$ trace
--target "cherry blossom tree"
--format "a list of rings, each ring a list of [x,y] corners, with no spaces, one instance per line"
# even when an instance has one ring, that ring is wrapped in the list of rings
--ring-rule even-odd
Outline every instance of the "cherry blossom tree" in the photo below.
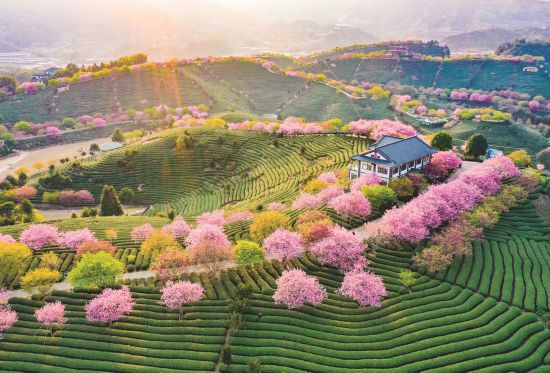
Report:
[[[406,125],[398,121],[394,121],[386,119],[380,120],[370,120],[360,119],[360,120],[349,123],[349,130],[351,133],[369,136],[372,140],[377,140],[386,135],[400,137],[410,137],[416,135],[416,131],[413,126]]]
[[[0,232],[0,242],[11,243],[15,243],[16,241],[11,235],[7,234],[1,234]]]
[[[339,214],[350,219],[354,216],[364,217],[368,216],[371,212],[371,207],[369,201],[365,198],[363,194],[359,192],[352,192],[343,194],[331,200],[329,204],[330,207]]]
[[[141,225],[134,228],[131,232],[131,236],[133,241],[136,242],[140,242],[145,240],[151,236],[154,232],[155,231],[152,225],[148,223]]]
[[[155,259],[152,266],[152,269],[155,273],[157,278],[162,282],[178,280],[185,272],[186,267],[188,264],[188,259],[186,253],[182,250],[178,248],[169,248],[161,252]]]
[[[351,191],[356,192],[360,192],[362,187],[364,186],[371,185],[378,185],[382,183],[382,179],[374,173],[368,173],[362,175],[358,178],[354,180],[353,181],[351,187]]]
[[[312,244],[310,250],[318,259],[322,264],[334,266],[345,272],[365,268],[368,262],[364,255],[367,245],[364,244],[360,238],[349,231],[340,227],[333,227],[328,236]]]
[[[108,288],[102,291],[103,292],[85,305],[87,320],[91,322],[101,322],[108,323],[110,328],[111,324],[118,320],[126,314],[128,314],[132,312],[134,304],[129,288],[125,286],[120,289],[112,289]]]
[[[56,139],[60,137],[62,133],[62,132],[59,128],[52,126],[47,126],[45,129],[45,133],[48,138],[52,139]]]
[[[316,196],[319,201],[324,204],[330,203],[333,199],[340,196],[344,194],[344,190],[338,187],[334,186],[330,186],[320,191]]]
[[[17,313],[8,306],[0,306],[0,341],[4,337],[3,333],[17,322],[18,318]]]
[[[35,197],[37,193],[37,189],[33,187],[25,185],[16,189],[15,190],[15,197],[17,201],[21,201],[24,199],[31,199]]]
[[[333,184],[338,182],[339,180],[337,176],[334,172],[330,171],[331,172],[326,172],[319,175],[317,179],[318,179],[328,184]]]
[[[215,210],[211,212],[206,212],[201,215],[197,218],[197,224],[200,225],[206,224],[210,225],[223,226],[225,223],[224,211],[222,210]]]
[[[348,296],[356,300],[360,305],[364,307],[368,306],[379,307],[381,306],[381,298],[387,296],[387,293],[382,280],[381,277],[368,272],[350,272],[345,275],[341,286],[338,292],[344,296]]]
[[[87,228],[78,230],[65,232],[60,234],[58,242],[60,247],[67,248],[72,250],[76,250],[81,244],[87,241],[95,241],[96,239],[94,233]]]
[[[263,245],[269,257],[284,261],[288,261],[300,257],[304,251],[304,247],[301,241],[301,237],[299,233],[289,231],[283,228],[279,228],[265,239]]]
[[[173,237],[177,239],[184,239],[188,235],[191,230],[191,228],[187,222],[183,218],[178,216],[174,221],[164,226],[162,229],[163,232],[168,233]]]
[[[222,227],[210,224],[201,224],[191,231],[186,239],[188,259],[191,264],[207,264],[211,270],[215,271],[220,269],[223,262],[231,258],[231,244],[224,232]]]
[[[322,203],[319,198],[315,195],[303,192],[304,193],[301,193],[297,199],[293,202],[292,207],[293,210],[308,209],[314,209],[319,207],[323,204]]]
[[[285,270],[279,279],[276,280],[277,288],[273,296],[273,298],[277,304],[284,304],[290,309],[295,309],[307,304],[314,306],[320,305],[327,296],[326,290],[319,282],[317,278],[309,276],[303,271],[299,269]]]
[[[38,322],[42,323],[49,331],[52,336],[55,332],[55,328],[59,328],[67,322],[67,320],[65,317],[65,307],[59,300],[52,303],[47,303],[42,307],[35,310],[35,316]]]
[[[268,210],[273,211],[283,211],[286,207],[287,206],[283,203],[279,202],[273,202],[268,205]]]
[[[34,250],[39,250],[48,245],[57,245],[59,238],[59,232],[57,227],[51,225],[45,224],[32,224],[22,232],[19,239],[23,243],[29,247]]]
[[[199,284],[192,283],[187,281],[174,282],[170,281],[161,289],[161,304],[165,306],[168,309],[179,309],[179,319],[181,319],[183,312],[183,306],[191,302],[196,302],[203,298],[205,292],[203,287]]]

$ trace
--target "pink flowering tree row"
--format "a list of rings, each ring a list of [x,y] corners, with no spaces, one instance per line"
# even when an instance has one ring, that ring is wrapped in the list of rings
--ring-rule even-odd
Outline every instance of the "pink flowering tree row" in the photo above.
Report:
[[[370,139],[375,141],[386,135],[398,137],[410,137],[416,135],[416,130],[411,126],[398,121],[393,121],[388,119],[376,120],[369,120],[362,119],[355,121],[348,124],[348,128],[349,132],[359,135],[368,136]]]
[[[425,192],[404,206],[387,211],[380,223],[380,233],[385,236],[409,242],[416,243],[429,236],[432,230],[470,210],[487,195],[494,194],[500,187],[502,178],[519,176],[519,171],[509,158],[502,156],[488,160],[464,173],[458,179],[444,184],[432,186]]]
[[[125,315],[131,313],[135,304],[132,298],[129,288],[125,286],[120,289],[112,289],[108,288],[102,291],[103,292],[85,305],[86,316],[88,321],[93,322],[99,322],[106,323],[110,326]]]

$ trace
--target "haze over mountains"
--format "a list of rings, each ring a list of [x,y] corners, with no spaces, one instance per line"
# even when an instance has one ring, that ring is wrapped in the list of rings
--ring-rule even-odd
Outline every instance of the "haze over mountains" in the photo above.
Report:
[[[97,1],[83,3],[76,9],[69,0],[49,1],[47,7],[39,0],[23,0],[18,2],[4,1],[0,3],[0,53],[25,52],[34,57],[54,58],[61,63],[72,61],[83,63],[140,51],[147,53],[154,59],[169,58],[176,56],[247,54],[267,51],[298,54],[351,44],[391,39],[441,39],[460,50],[495,48],[499,43],[521,37],[548,38],[550,23],[550,2],[541,0],[443,0],[416,0],[415,11],[411,13],[409,0],[387,0],[382,3],[372,0],[352,0],[302,1],[297,4],[289,0],[282,0],[275,3],[265,0],[187,0],[183,1],[167,0],[149,1],[145,0]]]

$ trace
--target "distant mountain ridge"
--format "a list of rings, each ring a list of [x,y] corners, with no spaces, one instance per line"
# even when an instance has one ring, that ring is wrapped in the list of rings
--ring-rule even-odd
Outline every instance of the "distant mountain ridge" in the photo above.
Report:
[[[511,42],[517,39],[550,41],[550,28],[541,28],[531,27],[526,29],[514,30],[509,30],[501,28],[491,28],[456,34],[442,39],[440,43],[448,45],[452,52],[466,52],[495,51],[502,43]]]

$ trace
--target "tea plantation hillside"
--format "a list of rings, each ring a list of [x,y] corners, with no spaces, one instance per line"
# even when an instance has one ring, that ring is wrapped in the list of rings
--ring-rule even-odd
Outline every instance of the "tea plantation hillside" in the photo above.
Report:
[[[292,201],[304,183],[327,169],[341,168],[347,165],[351,156],[365,149],[368,144],[363,140],[343,136],[323,135],[292,137],[280,137],[254,132],[245,132],[208,128],[166,130],[144,142],[99,156],[82,164],[82,169],[75,170],[71,165],[64,166],[64,172],[72,178],[71,189],[89,189],[98,199],[104,184],[114,185],[118,191],[123,187],[129,187],[136,191],[136,203],[153,205],[149,212],[173,210],[186,216],[193,216],[222,207],[229,209],[256,208],[274,201]],[[182,135],[195,138],[191,146],[178,151],[176,147],[176,138]],[[129,157],[128,153],[135,150],[136,154]]]
[[[26,120],[39,123],[87,114],[101,113],[106,114],[116,112],[119,107],[123,109],[132,108],[141,109],[162,104],[174,107],[203,104],[207,104],[212,112],[238,111],[254,115],[279,114],[283,117],[290,116],[302,116],[311,121],[325,120],[338,116],[347,122],[361,117],[372,118],[381,118],[388,115],[386,100],[373,102],[372,107],[364,102],[355,102],[331,88],[321,84],[269,72],[257,64],[240,61],[227,61],[188,65],[178,68],[160,68],[153,70],[120,75],[71,85],[69,90],[57,95],[52,89],[30,95],[18,96],[11,99],[0,101],[0,112],[4,122],[16,122],[20,120]]]
[[[323,73],[334,79],[348,81],[366,81],[378,84],[382,84],[397,80],[400,84],[427,87],[456,88],[469,88],[487,91],[505,89],[510,89],[535,96],[542,95],[546,97],[550,96],[550,78],[547,67],[542,69],[535,73],[524,72],[523,68],[532,64],[510,62],[506,61],[449,61],[445,62],[404,60],[367,60],[354,58],[341,60],[325,61],[299,69],[314,73]]]
[[[187,275],[188,280],[203,284],[207,298],[185,307],[183,320],[178,320],[177,312],[167,312],[159,303],[159,289],[153,279],[126,279],[136,303],[134,311],[110,327],[86,322],[83,306],[94,294],[57,291],[45,301],[61,300],[67,307],[68,324],[44,341],[46,330],[40,330],[32,312],[44,302],[15,298],[9,301],[21,317],[0,344],[0,371],[70,372],[75,371],[159,372],[178,371],[214,371],[225,340],[231,351],[231,363],[218,365],[226,372],[247,372],[250,359],[260,359],[263,372],[409,372],[413,371],[446,372],[507,372],[514,371],[545,372],[550,360],[550,332],[547,328],[549,283],[540,281],[548,276],[548,244],[541,241],[550,226],[537,215],[529,201],[508,214],[486,236],[487,244],[476,247],[472,257],[461,260],[447,271],[437,274],[419,272],[411,260],[412,252],[400,246],[380,247],[372,244],[368,255],[371,270],[382,277],[388,293],[380,308],[361,308],[353,301],[334,292],[340,285],[343,276],[335,269],[322,266],[310,255],[292,261],[288,266],[299,268],[316,277],[329,291],[329,298],[319,307],[304,306],[294,310],[275,304],[272,298],[276,286],[275,282],[285,268],[279,262],[272,262],[253,269],[229,269],[215,276],[204,273]],[[235,335],[225,334],[232,300],[240,283],[249,284],[253,290],[242,324]],[[410,293],[399,284],[398,274],[401,269],[412,269],[417,279]],[[495,255],[493,247],[505,247],[511,256]],[[525,240],[531,244],[528,249],[511,243]],[[524,285],[528,280],[533,289],[525,292]]]

